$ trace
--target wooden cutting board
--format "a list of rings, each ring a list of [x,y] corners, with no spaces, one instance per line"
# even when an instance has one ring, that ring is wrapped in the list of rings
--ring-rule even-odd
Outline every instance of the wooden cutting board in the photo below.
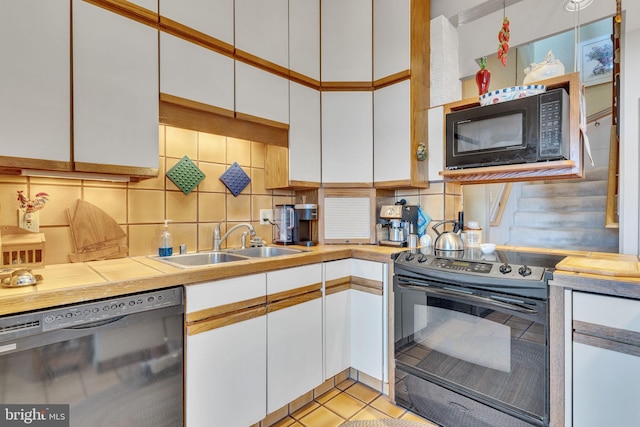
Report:
[[[564,259],[556,265],[556,270],[573,272],[594,274],[606,276],[619,277],[640,278],[640,264],[635,257],[627,257],[622,256],[618,259],[583,257],[568,257]]]
[[[101,209],[88,202],[79,199],[66,210],[69,221],[72,238],[75,248],[75,253],[70,255],[70,259],[73,263],[99,259],[125,257],[128,252],[126,245],[120,244],[127,235],[112,217]]]

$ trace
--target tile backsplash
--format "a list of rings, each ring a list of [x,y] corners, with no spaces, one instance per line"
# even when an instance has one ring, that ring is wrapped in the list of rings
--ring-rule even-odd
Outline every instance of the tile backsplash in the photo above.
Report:
[[[294,202],[294,192],[283,190],[266,190],[264,186],[264,167],[265,145],[261,143],[160,125],[159,152],[159,177],[132,183],[116,183],[82,180],[56,179],[0,175],[0,225],[18,226],[17,190],[22,190],[27,195],[32,197],[39,192],[49,193],[49,200],[40,213],[40,232],[45,234],[47,247],[45,263],[49,265],[69,262],[68,257],[74,250],[66,209],[80,198],[103,210],[119,224],[127,235],[126,243],[132,256],[157,254],[158,239],[165,218],[172,220],[169,227],[174,239],[174,252],[182,244],[186,244],[189,252],[211,249],[213,231],[217,222],[222,222],[221,232],[240,222],[250,222],[256,230],[257,235],[270,243],[272,234],[271,225],[259,225],[259,209],[272,209],[275,204]],[[186,154],[207,177],[187,196],[164,174]],[[249,185],[235,198],[218,178],[236,161],[251,178]],[[232,235],[226,243],[229,247],[240,246],[240,238],[244,230],[240,229]]]

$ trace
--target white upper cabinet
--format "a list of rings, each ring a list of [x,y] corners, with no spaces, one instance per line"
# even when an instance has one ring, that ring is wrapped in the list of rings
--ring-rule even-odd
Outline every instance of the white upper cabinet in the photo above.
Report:
[[[289,123],[289,81],[286,79],[236,60],[236,112],[245,114],[282,123]]]
[[[289,68],[293,71],[315,80],[320,81],[320,0],[289,0]]]
[[[374,91],[374,182],[411,180],[411,158],[410,154],[411,144],[410,86],[410,81],[406,80]]]
[[[235,48],[288,69],[288,28],[289,24],[288,9],[288,0],[235,0]]]
[[[68,1],[62,0],[43,1],[38,0],[0,1],[0,50],[2,57],[0,64],[0,119],[1,156],[52,160],[66,162],[70,161],[70,32],[70,10]]]
[[[289,140],[289,179],[293,181],[299,181],[319,183],[321,179],[321,167],[320,163],[321,155],[320,91],[295,83],[290,81],[290,117]]]
[[[235,102],[234,85],[234,59],[210,50],[199,45],[184,40],[165,33],[160,33],[160,92],[168,94],[233,111]]]
[[[234,45],[234,0],[160,0],[160,15],[170,19],[216,39],[220,40],[231,45]]]
[[[322,0],[321,17],[321,32],[322,54],[321,59],[322,81],[332,82],[367,81],[372,81],[372,0]]]
[[[80,0],[73,0],[73,58],[74,148],[75,162],[148,168],[158,168],[158,31],[153,28]]]
[[[374,66],[373,81],[410,69],[410,50],[411,0],[374,0],[373,44],[374,48],[373,61]]]
[[[322,181],[327,184],[336,183],[371,183],[373,178],[373,97],[371,92],[322,92]]]

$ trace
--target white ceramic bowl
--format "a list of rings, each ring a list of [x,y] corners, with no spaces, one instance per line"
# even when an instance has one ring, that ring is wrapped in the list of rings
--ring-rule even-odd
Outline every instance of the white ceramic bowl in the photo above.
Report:
[[[521,98],[541,93],[546,91],[546,86],[539,84],[533,84],[535,85],[517,86],[501,89],[484,94],[480,98],[480,104],[483,106]]]
[[[480,246],[481,251],[486,254],[494,252],[496,248],[496,244],[492,243],[481,243]]]

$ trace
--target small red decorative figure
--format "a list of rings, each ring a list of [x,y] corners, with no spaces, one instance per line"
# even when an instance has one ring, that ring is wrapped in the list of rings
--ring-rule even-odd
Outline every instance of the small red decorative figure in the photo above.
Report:
[[[479,94],[480,96],[488,92],[490,81],[490,71],[486,69],[486,57],[482,57],[480,60],[481,69],[476,73],[476,81],[478,88]]]

